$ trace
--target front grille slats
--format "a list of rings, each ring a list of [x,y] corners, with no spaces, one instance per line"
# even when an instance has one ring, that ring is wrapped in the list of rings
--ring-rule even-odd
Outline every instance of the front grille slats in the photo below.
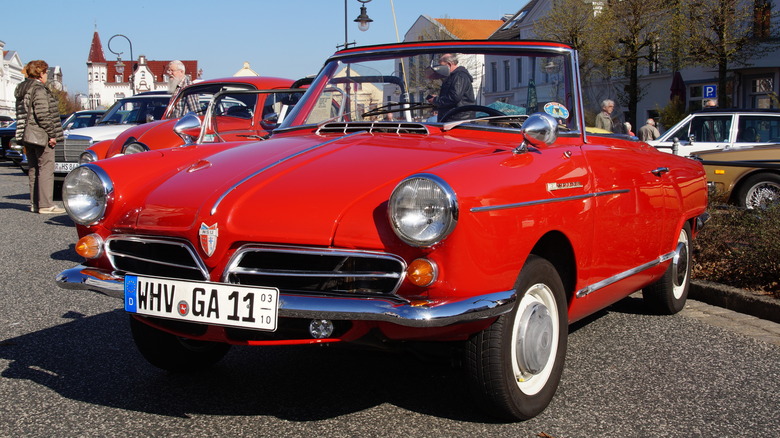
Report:
[[[196,280],[208,280],[208,271],[187,243],[176,241],[139,237],[124,236],[120,237],[113,236],[107,239],[106,246],[107,255],[114,269],[137,274]]]
[[[236,252],[226,272],[226,281],[233,283],[248,284],[261,286],[276,287],[283,291],[302,293],[317,292],[365,296],[393,296],[403,278],[406,266],[403,260],[388,254],[354,251],[327,250],[311,248],[283,248],[245,247]]]
[[[89,147],[93,144],[92,138],[86,136],[68,135],[63,142],[59,142],[55,148],[55,162],[77,162],[81,154]]]

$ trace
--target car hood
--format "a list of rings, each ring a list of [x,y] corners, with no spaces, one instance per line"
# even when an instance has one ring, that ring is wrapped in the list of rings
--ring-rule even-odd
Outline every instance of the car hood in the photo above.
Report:
[[[103,125],[74,129],[67,131],[66,135],[71,136],[75,135],[89,137],[95,142],[114,138],[124,131],[136,125],[137,124],[116,124],[114,125]]]
[[[349,135],[276,137],[263,142],[238,145],[194,160],[150,191],[137,205],[127,207],[134,209],[137,231],[145,234],[172,233],[196,241],[199,227],[218,225],[220,240],[228,242],[260,242],[311,245],[377,245],[381,228],[387,228],[386,202],[397,183],[406,176],[425,171],[467,155],[493,152],[496,147],[486,148],[484,142],[460,141],[438,135],[427,136],[374,134],[363,132]],[[177,154],[175,148],[162,154]]]

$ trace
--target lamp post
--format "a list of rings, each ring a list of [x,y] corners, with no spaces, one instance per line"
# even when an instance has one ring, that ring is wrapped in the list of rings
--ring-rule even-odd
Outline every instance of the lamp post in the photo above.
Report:
[[[116,37],[122,37],[128,42],[130,50],[131,62],[134,62],[134,58],[133,54],[132,43],[130,39],[126,36],[121,34],[116,34],[111,37],[108,42],[108,47],[109,51],[117,56],[117,61],[115,64],[116,71],[120,74],[124,74],[125,66],[121,59],[122,52],[116,52],[111,49],[111,41]],[[135,94],[134,91],[134,70],[132,68],[128,79],[130,84],[131,94]]]
[[[367,31],[371,22],[373,21],[367,14],[365,4],[372,0],[358,0],[362,5],[360,11],[360,15],[353,21],[358,23],[358,27],[360,31]],[[354,44],[356,44],[348,42],[348,10],[347,6],[348,0],[344,0],[344,45],[338,45],[337,48],[343,47],[345,49]]]

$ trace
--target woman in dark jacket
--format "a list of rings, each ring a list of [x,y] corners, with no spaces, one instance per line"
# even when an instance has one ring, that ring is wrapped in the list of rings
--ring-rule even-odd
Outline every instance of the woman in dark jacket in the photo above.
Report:
[[[28,174],[30,183],[31,211],[46,214],[61,214],[66,211],[53,203],[54,180],[55,148],[58,141],[62,141],[64,137],[59,115],[57,100],[45,85],[48,73],[48,64],[40,59],[28,63],[24,68],[27,79],[17,86],[15,93],[16,101],[17,123],[16,140],[25,147],[29,166]]]

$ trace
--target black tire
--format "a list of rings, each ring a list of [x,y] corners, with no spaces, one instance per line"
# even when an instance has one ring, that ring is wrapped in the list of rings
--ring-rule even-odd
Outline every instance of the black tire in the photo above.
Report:
[[[130,316],[130,325],[134,341],[139,351],[146,360],[153,365],[164,370],[178,372],[194,371],[206,368],[216,363],[226,355],[230,348],[229,344],[184,339],[154,328]]]
[[[780,204],[780,175],[769,173],[761,173],[750,176],[744,180],[740,185],[737,195],[737,201],[740,207],[750,209],[765,209],[775,205]]]
[[[491,116],[502,116],[507,115],[500,111],[490,107],[479,105],[463,105],[465,106],[456,107],[446,112],[440,120],[440,122],[445,122],[449,121],[455,115],[464,112],[483,112]]]
[[[517,299],[513,310],[499,317],[490,327],[475,335],[466,344],[466,356],[465,365],[471,389],[490,415],[512,421],[525,420],[534,417],[546,408],[556,392],[564,365],[568,333],[567,304],[563,284],[554,266],[545,259],[531,255],[524,265],[515,285]]]
[[[691,227],[687,223],[679,232],[675,251],[675,255],[666,271],[660,279],[642,290],[643,299],[647,305],[657,312],[663,314],[675,314],[684,308],[690,287],[691,253]]]

